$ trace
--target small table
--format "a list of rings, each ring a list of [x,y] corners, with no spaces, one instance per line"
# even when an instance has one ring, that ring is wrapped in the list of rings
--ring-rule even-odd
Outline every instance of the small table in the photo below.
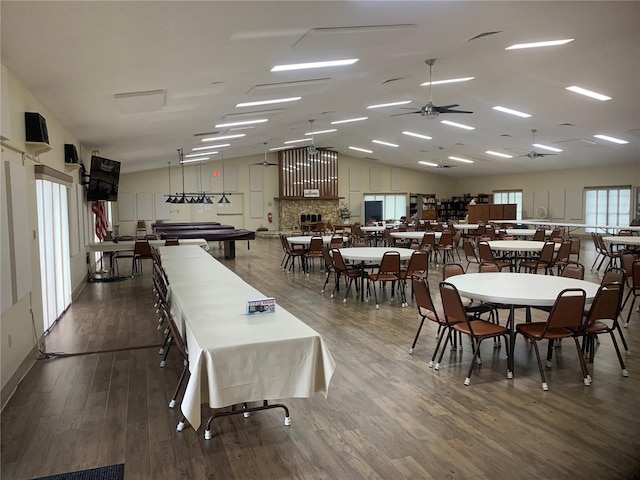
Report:
[[[446,281],[456,286],[460,295],[486,302],[510,305],[508,325],[510,336],[510,355],[513,359],[515,340],[515,322],[514,311],[516,306],[542,306],[549,307],[553,306],[558,295],[562,290],[570,288],[580,288],[586,291],[586,303],[592,302],[596,295],[600,285],[592,282],[570,278],[555,276],[524,273],[505,273],[472,273],[449,277]]]
[[[386,252],[394,251],[400,253],[400,261],[405,261],[410,259],[415,250],[405,248],[383,247],[356,247],[354,248],[345,248],[339,249],[343,258],[343,259],[361,263],[360,264],[361,278],[361,301],[364,301],[364,290],[365,264],[379,264],[382,258]]]

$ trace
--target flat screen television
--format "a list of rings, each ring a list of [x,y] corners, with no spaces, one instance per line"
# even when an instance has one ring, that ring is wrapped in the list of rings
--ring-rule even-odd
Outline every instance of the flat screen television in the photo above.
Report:
[[[87,189],[87,201],[117,201],[117,197],[120,171],[120,162],[93,155],[91,159],[91,167],[89,175],[89,181]]]

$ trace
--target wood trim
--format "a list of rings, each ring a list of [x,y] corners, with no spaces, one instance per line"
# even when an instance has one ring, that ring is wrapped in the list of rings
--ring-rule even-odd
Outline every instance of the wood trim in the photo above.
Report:
[[[34,170],[36,179],[41,179],[51,181],[56,183],[63,184],[70,187],[73,183],[73,177],[65,174],[45,165],[35,165]]]

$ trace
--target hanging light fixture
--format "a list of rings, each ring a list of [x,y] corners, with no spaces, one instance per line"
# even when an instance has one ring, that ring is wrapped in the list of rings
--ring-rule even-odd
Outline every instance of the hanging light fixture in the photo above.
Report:
[[[183,147],[177,149],[179,162],[181,166],[182,180],[182,193],[180,193],[165,195],[167,198],[166,203],[190,204],[213,204],[212,198],[214,194],[209,192],[185,193],[184,167],[184,163]],[[169,164],[169,192],[171,192],[171,180],[170,161]]]
[[[231,201],[226,197],[225,188],[225,182],[224,161],[224,149],[221,149],[222,172],[222,179],[223,187],[222,196],[217,204],[221,207],[228,207],[231,205]]]

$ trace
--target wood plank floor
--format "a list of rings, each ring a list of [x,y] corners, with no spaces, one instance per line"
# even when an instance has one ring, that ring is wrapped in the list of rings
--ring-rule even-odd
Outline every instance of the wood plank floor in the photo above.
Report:
[[[19,480],[125,462],[125,479],[463,479],[631,479],[640,476],[640,314],[633,312],[630,326],[624,332],[633,354],[625,357],[630,376],[623,379],[610,338],[603,337],[591,368],[592,386],[583,386],[575,347],[568,341],[554,351],[554,366],[548,372],[549,392],[542,392],[533,350],[519,337],[516,347],[516,378],[507,381],[505,352],[486,341],[482,350],[483,364],[475,370],[469,387],[463,385],[472,352],[467,340],[463,352],[447,352],[439,372],[427,366],[436,341],[434,325],[426,324],[414,355],[407,354],[419,321],[414,302],[406,309],[386,291],[377,312],[373,303],[360,303],[353,292],[346,303],[320,294],[325,275],[317,270],[308,275],[280,271],[281,247],[278,239],[257,238],[248,250],[240,242],[235,261],[222,260],[229,268],[322,334],[338,365],[326,399],[321,395],[308,399],[282,399],[291,408],[292,426],[284,427],[280,411],[257,412],[246,420],[240,416],[217,419],[211,441],[189,427],[179,434],[175,429],[181,412],[167,408],[182,366],[175,351],[162,370],[157,346],[163,337],[156,327],[149,262],[140,277],[117,283],[89,284],[46,339],[47,352],[118,351],[37,361],[1,414],[1,479]],[[587,241],[580,258],[588,269],[594,258],[593,246]],[[441,276],[440,268],[433,267],[428,278],[434,291]],[[599,281],[599,276],[587,271],[587,280]],[[222,251],[214,247],[211,254],[221,259]],[[211,411],[203,405],[203,418]]]

